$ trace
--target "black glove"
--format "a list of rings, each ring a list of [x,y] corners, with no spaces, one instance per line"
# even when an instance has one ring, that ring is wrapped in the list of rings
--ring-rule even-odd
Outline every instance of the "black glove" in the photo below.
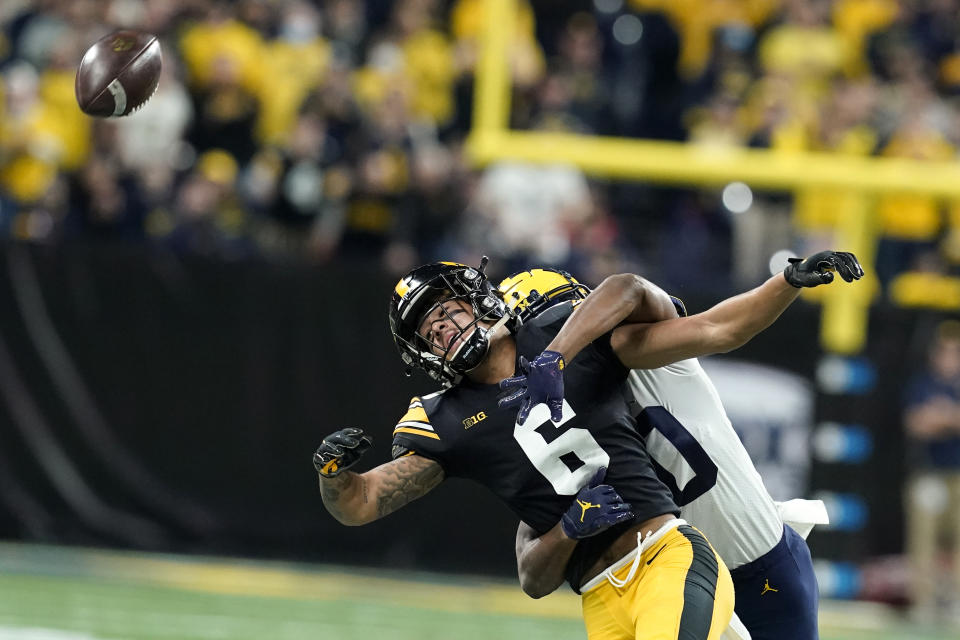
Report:
[[[313,455],[313,463],[318,473],[322,476],[332,478],[355,464],[359,459],[372,445],[372,439],[359,428],[345,428],[326,437]]]
[[[851,252],[823,251],[804,259],[796,258],[789,258],[789,264],[784,271],[784,276],[788,283],[796,288],[807,287],[814,287],[832,282],[834,278],[834,270],[838,273],[844,281],[849,282],[859,279],[865,274],[857,259]]]
[[[561,518],[561,527],[567,537],[573,539],[581,539],[595,535],[618,523],[631,519],[633,516],[630,505],[626,503],[612,486],[602,483],[607,469],[602,466],[584,487],[580,489],[570,507]]]

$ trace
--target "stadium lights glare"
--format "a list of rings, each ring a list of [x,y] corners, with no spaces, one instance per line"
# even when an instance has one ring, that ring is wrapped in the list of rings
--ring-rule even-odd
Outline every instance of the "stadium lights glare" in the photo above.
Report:
[[[770,274],[773,275],[782,272],[786,267],[790,258],[798,257],[796,253],[787,249],[783,249],[776,252],[770,257],[769,266]]]
[[[612,29],[613,35],[617,42],[623,45],[628,46],[636,44],[641,38],[643,34],[643,25],[640,19],[636,16],[632,14],[623,14],[616,19]]]
[[[612,14],[621,10],[623,6],[623,0],[594,0],[594,5],[597,10],[602,13]]]
[[[725,186],[722,192],[722,202],[726,209],[732,213],[737,214],[744,213],[752,206],[753,198],[753,194],[749,186],[742,182],[732,182]]]

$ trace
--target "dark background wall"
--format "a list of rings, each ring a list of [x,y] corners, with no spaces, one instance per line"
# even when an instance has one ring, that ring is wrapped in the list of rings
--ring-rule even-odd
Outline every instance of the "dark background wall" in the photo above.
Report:
[[[411,397],[434,388],[426,377],[405,378],[385,323],[387,299],[394,283],[377,265],[361,262],[319,266],[211,262],[115,246],[68,246],[55,249],[17,245],[0,249],[0,537],[74,544],[248,555],[512,575],[515,522],[507,510],[480,489],[459,481],[447,482],[429,496],[378,523],[356,529],[340,526],[322,508],[310,455],[325,434],[345,426],[362,426],[376,442],[361,468],[388,460],[391,430]],[[873,456],[853,474],[841,465],[813,465],[812,489],[851,485],[871,502],[871,526],[858,533],[816,533],[811,541],[817,554],[853,558],[900,549],[899,488],[902,478],[898,389],[902,375],[883,377],[875,393],[856,397],[819,395],[818,413],[837,420],[852,417],[869,426],[879,444]],[[819,357],[817,345],[818,308],[798,302],[778,322],[736,355],[813,377]],[[908,313],[877,313],[870,353],[900,369],[915,318]],[[686,300],[692,312],[702,310],[728,293]]]

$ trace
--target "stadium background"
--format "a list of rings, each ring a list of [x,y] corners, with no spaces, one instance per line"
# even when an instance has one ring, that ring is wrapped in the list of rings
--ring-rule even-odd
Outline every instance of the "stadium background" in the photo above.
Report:
[[[541,616],[502,631],[501,637],[533,637],[577,632],[575,617],[534,603],[482,606],[478,601],[524,597],[512,585],[514,523],[504,508],[473,487],[453,483],[379,524],[343,529],[322,510],[308,456],[325,433],[345,425],[365,426],[377,440],[370,461],[387,459],[390,429],[409,398],[430,385],[422,378],[405,379],[386,328],[386,296],[400,273],[434,258],[475,263],[487,253],[495,277],[535,263],[565,267],[590,284],[620,270],[646,274],[698,311],[767,277],[773,253],[835,247],[855,250],[873,276],[861,283],[807,296],[753,343],[715,364],[720,388],[780,379],[806,410],[804,421],[746,406],[730,414],[776,497],[825,497],[834,523],[810,537],[824,595],[847,604],[829,617],[835,635],[895,627],[899,609],[857,609],[856,601],[908,604],[902,496],[911,451],[902,425],[903,381],[923,366],[926,347],[940,322],[960,308],[960,172],[953,161],[960,143],[958,1],[577,0],[438,0],[286,2],[136,1],[12,2],[0,8],[0,499],[1,583],[0,636],[39,626],[132,638],[134,632],[65,615],[73,606],[98,611],[98,584],[108,602],[124,590],[160,589],[233,594],[352,603],[352,634],[374,619],[366,588],[388,603],[405,589],[421,596],[416,605],[462,627],[461,635],[399,616],[398,629],[421,637],[469,637],[512,615]],[[87,44],[120,26],[151,30],[163,40],[164,74],[158,93],[139,113],[118,122],[83,117],[72,98],[74,69]],[[278,565],[221,566],[216,580],[185,560],[165,560],[79,551],[89,547],[319,563],[307,569],[282,565],[284,589],[267,587]],[[465,597],[485,618],[457,619],[456,588],[372,583],[379,569],[487,576]],[[272,636],[243,626],[243,603],[225,608],[214,637]],[[132,629],[153,638],[149,614],[130,605]],[[314,617],[338,613],[315,602]],[[277,620],[290,613],[272,601]]]

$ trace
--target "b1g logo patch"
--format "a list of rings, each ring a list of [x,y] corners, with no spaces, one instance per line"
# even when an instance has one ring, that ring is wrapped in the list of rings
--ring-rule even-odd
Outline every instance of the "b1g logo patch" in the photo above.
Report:
[[[468,429],[482,421],[487,417],[485,413],[481,411],[475,415],[463,420],[464,429]]]

